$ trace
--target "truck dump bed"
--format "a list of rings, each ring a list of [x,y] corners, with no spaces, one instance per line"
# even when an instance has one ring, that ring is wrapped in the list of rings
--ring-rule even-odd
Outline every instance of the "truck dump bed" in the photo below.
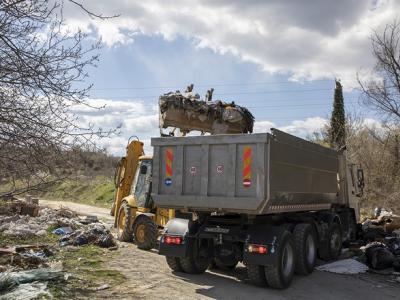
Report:
[[[339,156],[338,152],[273,129],[272,133],[221,135],[208,136],[152,138],[151,143],[154,148],[152,197],[157,206],[197,211],[257,214],[328,209],[332,204],[340,201],[338,194]]]

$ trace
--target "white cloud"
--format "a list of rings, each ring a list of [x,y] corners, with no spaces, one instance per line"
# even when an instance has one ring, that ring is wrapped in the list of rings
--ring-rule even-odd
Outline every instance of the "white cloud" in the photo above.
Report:
[[[304,120],[296,120],[291,122],[291,124],[284,126],[280,127],[279,129],[286,132],[303,138],[308,136],[315,132],[318,132],[328,124],[328,120],[320,117],[311,117],[313,118],[308,118]]]
[[[400,10],[400,1],[392,0],[340,0],[336,1],[326,0],[316,1],[312,0],[296,1],[273,0],[267,1],[252,0],[248,1],[227,0],[211,1],[163,1],[159,0],[137,1],[131,0],[119,1],[91,0],[84,3],[92,11],[108,15],[121,13],[120,17],[106,21],[90,20],[81,13],[77,13],[78,8],[70,6],[69,21],[74,25],[79,24],[87,29],[94,26],[108,46],[132,42],[135,34],[158,35],[169,41],[181,36],[191,40],[195,47],[209,48],[220,54],[230,53],[242,60],[256,63],[268,72],[287,73],[294,79],[313,79],[336,76],[343,78],[343,82],[353,84],[355,74],[361,67],[370,67],[373,63],[369,38],[371,30],[392,21]],[[86,25],[82,25],[82,20],[87,20]]]

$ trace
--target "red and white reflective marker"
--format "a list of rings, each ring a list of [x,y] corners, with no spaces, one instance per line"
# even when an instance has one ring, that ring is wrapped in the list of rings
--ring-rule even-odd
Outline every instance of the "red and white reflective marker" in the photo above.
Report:
[[[216,170],[216,172],[220,174],[223,173],[223,165],[217,165]]]
[[[192,166],[189,170],[190,172],[190,174],[194,176],[195,175],[197,171],[196,167]]]
[[[243,182],[243,186],[246,187],[250,187],[251,186],[251,182],[250,179],[244,179]]]

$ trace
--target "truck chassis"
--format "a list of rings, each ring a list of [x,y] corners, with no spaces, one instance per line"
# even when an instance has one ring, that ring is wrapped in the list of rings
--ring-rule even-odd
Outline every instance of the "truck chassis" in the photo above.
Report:
[[[171,269],[188,273],[203,273],[211,266],[223,269],[234,269],[240,261],[246,266],[249,279],[254,284],[260,286],[268,285],[273,288],[282,289],[289,286],[295,273],[301,275],[308,275],[314,270],[317,254],[321,259],[328,260],[336,259],[341,253],[342,243],[354,239],[357,229],[355,212],[352,208],[336,206],[329,210],[300,212],[280,214],[262,215],[230,214],[221,215],[200,213],[195,220],[177,218],[170,220],[161,239],[159,254],[166,256],[167,262]]]

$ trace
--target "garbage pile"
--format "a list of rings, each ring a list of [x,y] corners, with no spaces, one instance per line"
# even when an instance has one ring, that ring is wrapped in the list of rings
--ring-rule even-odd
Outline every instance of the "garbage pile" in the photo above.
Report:
[[[254,117],[247,108],[237,105],[233,102],[229,103],[218,100],[216,101],[211,101],[212,92],[208,94],[208,101],[204,100],[200,100],[199,94],[193,94],[192,90],[193,86],[184,93],[178,91],[165,94],[159,97],[160,119],[160,128],[174,127],[179,128],[181,132],[185,134],[193,130],[215,134],[232,133],[253,133]]]
[[[370,219],[366,219],[362,224],[362,232],[361,237],[365,244],[364,246],[360,248],[364,254],[364,260],[373,270],[382,270],[393,267],[395,271],[400,272],[400,216],[399,216],[388,210],[380,208],[375,208],[374,217]]]
[[[65,209],[60,209],[56,210],[48,208],[44,208],[39,211],[37,217],[33,216],[17,214],[7,215],[0,215],[0,233],[6,236],[22,237],[37,236],[42,236],[47,234],[47,230],[51,227],[60,227],[69,226],[73,228],[78,228],[82,226],[77,215],[72,211]]]
[[[17,199],[11,195],[4,197],[0,199],[0,215],[28,215],[33,217],[37,216],[39,211],[38,198],[34,198],[29,195],[23,200]]]
[[[113,236],[107,228],[94,216],[79,217],[76,213],[64,208],[58,209],[43,208],[38,211],[38,215],[35,217],[27,215],[14,214],[10,215],[0,215],[0,234],[5,237],[12,238],[31,238],[45,236],[51,232],[56,235],[60,235],[59,242],[59,247],[70,246],[81,246],[87,244],[92,244],[106,248],[115,248],[117,245]],[[48,258],[50,258],[57,249],[48,244],[35,244],[33,245],[21,245],[9,247],[0,247],[0,272],[6,271],[6,266],[21,269],[29,269],[47,266]]]
[[[394,276],[393,282],[400,282],[400,217],[391,211],[385,209],[377,208],[372,218],[367,219],[361,224],[357,240],[350,243],[348,248],[342,250],[341,260],[336,261],[319,266],[315,269],[322,271],[343,274],[358,274],[367,272],[367,271],[380,274]]]
[[[60,229],[62,233],[63,237],[59,241],[61,246],[66,246],[70,245],[75,246],[79,246],[89,244],[93,244],[105,248],[113,248],[117,246],[116,242],[113,236],[110,231],[105,228],[105,226],[99,223],[90,224],[84,228],[74,231],[69,227],[56,229],[53,233],[60,234]]]
[[[39,297],[44,297],[53,298],[47,287],[49,281],[64,281],[68,275],[63,272],[61,264],[55,264],[47,268],[39,268],[27,271],[13,272],[6,272],[0,273],[0,300],[36,299]]]

